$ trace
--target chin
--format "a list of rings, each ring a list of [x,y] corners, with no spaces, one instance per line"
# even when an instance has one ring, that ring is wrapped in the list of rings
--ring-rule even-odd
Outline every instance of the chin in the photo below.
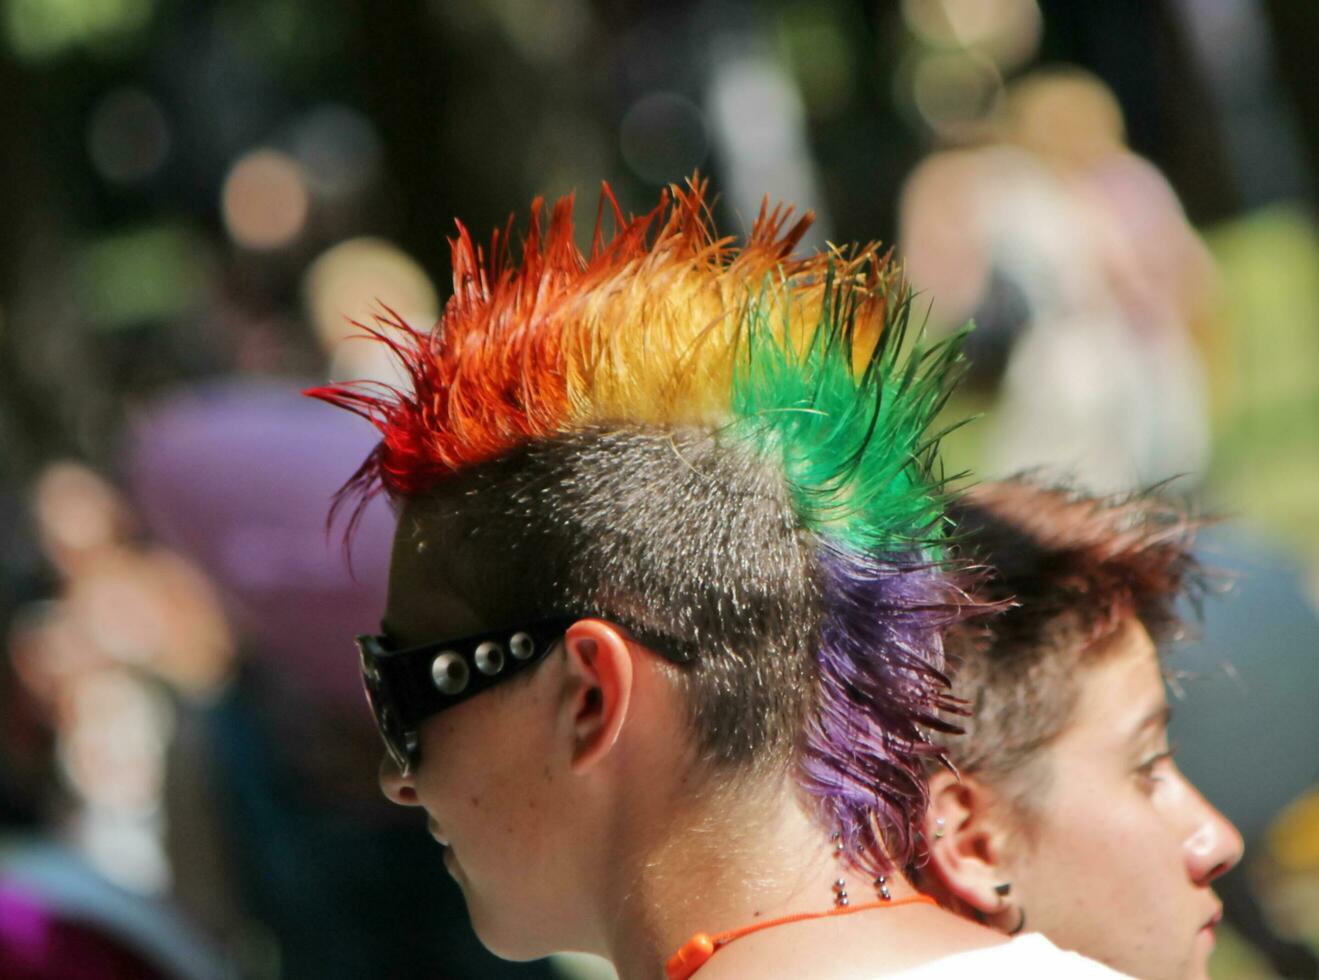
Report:
[[[518,923],[518,916],[510,914],[508,910],[504,910],[503,914],[483,915],[469,904],[469,913],[474,931],[482,944],[489,952],[503,960],[518,962],[524,962],[543,958],[560,950],[551,944],[538,942],[536,937],[528,933],[525,922]]]
[[[1114,962],[1107,964],[1122,973],[1134,977],[1148,978],[1146,980],[1210,980],[1206,962],[1196,963],[1189,961],[1166,961],[1160,962],[1134,962],[1120,963]]]
[[[1186,980],[1210,980],[1211,975],[1209,969],[1207,956],[1203,961],[1192,964],[1181,976]]]

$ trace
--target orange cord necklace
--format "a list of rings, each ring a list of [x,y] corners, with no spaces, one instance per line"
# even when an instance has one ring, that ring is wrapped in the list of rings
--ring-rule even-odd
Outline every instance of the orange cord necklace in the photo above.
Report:
[[[807,920],[846,915],[873,909],[892,908],[905,905],[922,904],[938,905],[932,897],[920,894],[902,898],[885,900],[860,905],[829,909],[825,911],[797,913],[745,926],[719,933],[712,937],[705,933],[698,933],[681,946],[666,963],[667,980],[687,980],[694,974],[722,947],[742,937],[765,929]]]

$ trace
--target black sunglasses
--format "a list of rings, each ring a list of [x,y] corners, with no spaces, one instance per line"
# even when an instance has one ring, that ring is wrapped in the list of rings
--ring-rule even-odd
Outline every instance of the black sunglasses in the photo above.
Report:
[[[562,636],[580,617],[549,620],[511,629],[497,630],[396,651],[390,649],[386,636],[364,635],[356,637],[367,698],[389,756],[405,778],[412,775],[419,760],[418,728],[423,720],[480,694],[543,659]]]

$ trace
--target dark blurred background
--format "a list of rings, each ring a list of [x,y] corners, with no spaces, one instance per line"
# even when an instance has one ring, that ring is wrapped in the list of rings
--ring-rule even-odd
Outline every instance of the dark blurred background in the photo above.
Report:
[[[374,627],[386,556],[364,546],[350,574],[322,527],[329,496],[369,447],[371,433],[297,398],[298,388],[333,377],[391,377],[391,367],[345,337],[383,301],[422,327],[441,309],[455,217],[482,236],[537,196],[577,192],[588,231],[601,179],[635,212],[697,169],[712,176],[722,228],[744,230],[765,194],[817,212],[812,244],[880,238],[899,247],[935,334],[974,318],[971,376],[950,412],[985,416],[947,442],[948,467],[991,477],[1041,465],[1107,492],[1160,482],[1234,521],[1208,557],[1239,573],[1181,670],[1187,767],[1247,830],[1253,859],[1233,876],[1249,896],[1214,965],[1217,977],[1277,976],[1292,937],[1319,943],[1319,742],[1305,706],[1319,696],[1319,240],[1315,220],[1319,95],[1312,62],[1319,8],[1312,0],[618,0],[0,0],[0,632],[5,648],[0,713],[0,898],[88,928],[85,941],[119,942],[169,976],[491,976],[417,820],[390,815],[372,787],[374,737],[356,692],[350,632]],[[1231,734],[1231,767],[1206,734]],[[509,975],[592,970],[565,963]]]

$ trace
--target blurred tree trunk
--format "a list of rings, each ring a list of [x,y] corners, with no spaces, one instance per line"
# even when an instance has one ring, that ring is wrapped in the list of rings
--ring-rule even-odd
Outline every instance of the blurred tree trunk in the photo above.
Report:
[[[447,264],[443,246],[457,206],[451,184],[453,166],[443,152],[443,122],[454,89],[448,76],[450,63],[425,0],[404,0],[383,4],[365,0],[353,0],[358,27],[351,35],[363,48],[354,55],[364,75],[368,115],[379,125],[385,146],[386,172],[398,182],[391,190],[398,223],[400,244],[435,276]]]
[[[42,282],[50,289],[50,269],[40,270],[45,262],[54,267],[58,244],[54,217],[50,207],[52,188],[37,160],[34,135],[42,130],[28,94],[34,78],[5,51],[0,50],[0,131],[6,134],[5,147],[0,153],[0,479],[19,481],[31,474],[49,453],[68,450],[69,438],[58,418],[59,392],[44,392],[30,368],[49,339],[34,332],[45,326],[41,319],[31,315],[38,300],[26,292],[28,282]],[[64,378],[65,383],[76,383],[76,379]]]

